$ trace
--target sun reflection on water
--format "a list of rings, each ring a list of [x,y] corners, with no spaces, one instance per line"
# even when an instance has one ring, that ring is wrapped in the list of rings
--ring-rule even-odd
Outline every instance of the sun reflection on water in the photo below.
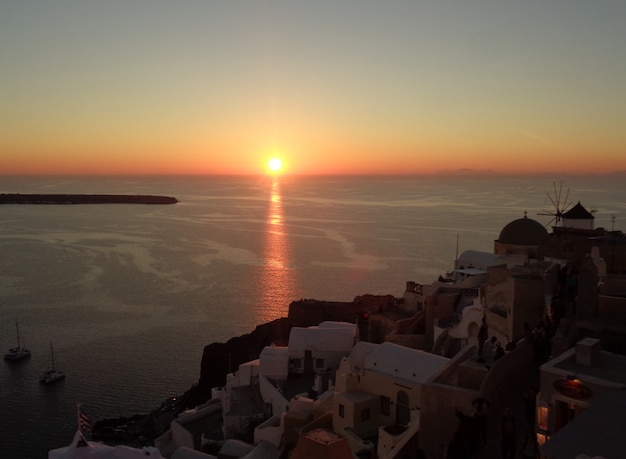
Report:
[[[261,304],[259,321],[264,323],[280,317],[286,317],[289,303],[295,299],[295,281],[294,274],[290,266],[290,247],[284,221],[279,179],[275,178],[272,183],[265,232],[265,238],[261,279],[260,294]]]

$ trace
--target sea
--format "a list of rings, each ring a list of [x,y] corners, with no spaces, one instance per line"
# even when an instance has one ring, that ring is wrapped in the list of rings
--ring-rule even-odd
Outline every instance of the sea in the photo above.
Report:
[[[57,193],[144,194],[174,196],[180,203],[170,205],[107,204],[89,205],[0,205],[0,352],[17,345],[17,321],[21,343],[31,349],[32,357],[15,363],[0,362],[0,458],[46,458],[49,450],[69,445],[77,428],[76,404],[95,421],[150,412],[169,397],[181,394],[198,382],[203,346],[252,331],[256,325],[287,316],[289,303],[304,298],[347,302],[362,294],[390,294],[401,297],[407,281],[428,283],[453,268],[455,258],[465,250],[493,251],[494,241],[506,224],[525,215],[549,227],[555,210],[579,201],[595,215],[595,227],[624,230],[626,215],[626,190],[624,176],[515,177],[460,175],[430,177],[398,176],[304,176],[60,177],[0,177],[0,193]],[[49,387],[38,382],[39,375],[52,366],[51,343],[56,368],[63,370],[67,378]]]

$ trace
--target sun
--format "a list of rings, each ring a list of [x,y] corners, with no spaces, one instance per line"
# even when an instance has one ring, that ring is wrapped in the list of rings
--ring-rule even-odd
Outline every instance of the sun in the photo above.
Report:
[[[283,165],[281,159],[276,157],[272,157],[268,162],[268,166],[269,170],[273,173],[277,173],[281,171]]]

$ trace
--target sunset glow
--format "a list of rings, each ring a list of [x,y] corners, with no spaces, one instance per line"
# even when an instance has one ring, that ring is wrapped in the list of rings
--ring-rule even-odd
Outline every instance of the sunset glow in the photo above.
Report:
[[[591,2],[505,2],[486,0],[479,5],[456,0],[454,9],[439,1],[377,3],[341,2],[331,8],[315,2],[271,3],[243,0],[244,5],[193,2],[181,8],[146,0],[135,0],[130,13],[109,2],[90,2],[77,9],[70,3],[45,2],[34,9],[24,2],[6,2],[0,16],[0,52],[5,70],[0,75],[4,96],[0,109],[0,174],[268,174],[429,174],[470,170],[511,174],[548,173],[604,173],[626,169],[626,138],[623,134],[626,68],[624,57],[626,2],[610,2],[599,9]],[[268,169],[267,158],[258,154],[275,144],[294,154],[282,158],[282,166]]]
[[[280,158],[274,157],[275,158],[271,158],[268,162],[268,167],[271,172],[276,173],[280,172],[282,168],[282,162]]]

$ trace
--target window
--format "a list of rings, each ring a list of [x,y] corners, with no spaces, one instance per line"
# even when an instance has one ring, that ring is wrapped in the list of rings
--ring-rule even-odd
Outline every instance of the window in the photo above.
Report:
[[[346,417],[345,416],[345,408],[343,404],[339,404],[339,416],[342,418]]]
[[[366,408],[361,411],[361,421],[366,421],[370,419],[370,412],[369,408]]]
[[[301,360],[299,359],[293,359],[292,362],[292,366],[295,368],[301,368],[302,364]]]
[[[537,406],[537,427],[542,430],[547,431],[548,429],[548,407],[546,406]]]
[[[324,368],[324,359],[316,359],[316,364],[315,362],[316,368]]]
[[[391,411],[390,406],[390,398],[381,395],[380,400],[380,406],[381,414],[389,416]]]
[[[543,434],[537,433],[536,436],[537,440],[537,444],[540,446],[544,444],[549,438],[549,437]]]
[[[400,391],[397,393],[396,404],[396,422],[401,425],[408,425],[410,421],[410,417],[409,398],[408,394],[404,391]]]

